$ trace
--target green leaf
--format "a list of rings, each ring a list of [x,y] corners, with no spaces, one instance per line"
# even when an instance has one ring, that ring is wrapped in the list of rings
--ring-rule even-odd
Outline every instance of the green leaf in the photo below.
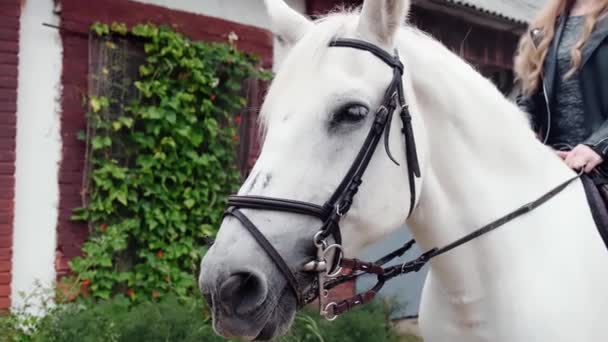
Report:
[[[200,239],[204,236],[216,236],[228,195],[236,190],[241,179],[235,162],[237,143],[231,139],[236,130],[232,118],[246,102],[239,89],[250,77],[260,77],[264,71],[257,69],[257,60],[224,43],[194,42],[167,27],[142,24],[134,26],[131,33],[143,43],[144,57],[138,67],[137,80],[113,79],[112,95],[102,87],[98,96],[90,96],[85,103],[90,109],[87,115],[90,138],[81,133],[80,138],[90,139],[88,197],[86,207],[74,210],[73,220],[88,221],[94,232],[82,247],[83,257],[73,259],[70,264],[73,271],[91,281],[90,292],[94,298],[111,298],[127,285],[135,291],[135,296],[123,300],[138,302],[148,300],[152,291],[171,292],[184,296],[195,294],[197,289],[191,275],[197,272],[201,254]],[[126,24],[114,22],[110,27],[99,23],[99,34],[127,35],[128,30]],[[106,78],[122,67],[123,59],[109,59],[100,67]],[[105,39],[101,41],[113,54],[120,52],[115,39]]]
[[[89,101],[90,106],[93,112],[97,113],[103,109],[109,107],[109,100],[105,97],[98,97],[92,96]]]
[[[176,113],[172,112],[168,113],[167,114],[165,117],[168,122],[175,125],[177,117]]]
[[[119,202],[124,205],[127,205],[128,200],[127,199],[127,192],[125,191],[120,191],[116,193],[116,197]]]
[[[184,201],[184,205],[189,209],[190,209],[194,206],[196,202],[192,199],[188,199]]]
[[[91,142],[91,147],[92,145],[93,150],[97,150],[101,149],[105,146],[104,141],[104,137],[98,136],[97,136],[93,138]]]
[[[111,25],[111,31],[119,34],[124,36],[125,35],[127,34],[128,30],[126,24],[122,23],[113,22]]]
[[[95,22],[91,27],[91,30],[99,36],[103,36],[109,34],[109,28],[107,24],[104,24],[99,22]]]
[[[87,138],[86,133],[86,132],[82,130],[77,133],[77,139],[81,141],[86,141]]]
[[[91,98],[90,103],[90,105],[94,113],[96,113],[100,111],[101,110],[101,106],[100,101],[96,98]]]

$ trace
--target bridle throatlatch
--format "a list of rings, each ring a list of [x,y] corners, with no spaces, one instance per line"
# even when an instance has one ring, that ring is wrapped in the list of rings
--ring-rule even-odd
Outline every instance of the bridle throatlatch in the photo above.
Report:
[[[412,239],[402,247],[374,262],[366,262],[355,259],[342,258],[342,241],[339,224],[341,220],[349,211],[360,186],[363,182],[362,178],[380,141],[384,136],[386,152],[389,158],[398,165],[389,150],[389,138],[392,119],[395,112],[400,116],[404,135],[408,178],[410,190],[410,205],[408,217],[413,212],[416,201],[416,181],[421,175],[409,109],[405,100],[402,80],[404,68],[397,53],[393,56],[375,45],[357,39],[337,39],[330,42],[329,47],[352,48],[369,52],[383,61],[393,70],[393,78],[386,90],[382,104],[376,111],[372,126],[361,148],[347,173],[328,201],[322,206],[314,204],[286,199],[252,196],[230,196],[225,215],[234,217],[247,229],[276,265],[287,281],[297,300],[299,308],[319,298],[320,315],[332,320],[354,307],[371,301],[388,280],[400,275],[418,271],[431,259],[495,229],[516,217],[532,210],[558,193],[576,178],[570,179],[539,199],[443,248],[433,248],[416,259],[399,265],[384,267],[388,262],[402,255],[416,243]],[[240,209],[251,209],[277,211],[306,215],[318,218],[323,223],[312,239],[317,250],[316,259],[305,264],[298,270],[292,270],[274,247]],[[372,289],[342,301],[327,303],[329,290],[341,284],[366,274],[377,275],[377,283]],[[297,271],[316,273],[317,277],[312,286],[304,292],[295,275]],[[352,270],[351,275],[340,275],[343,267]]]

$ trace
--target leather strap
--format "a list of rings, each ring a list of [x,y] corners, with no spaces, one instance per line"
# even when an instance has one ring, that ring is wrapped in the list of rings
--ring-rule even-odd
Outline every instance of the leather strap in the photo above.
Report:
[[[334,309],[334,314],[338,315],[349,310],[358,305],[365,304],[363,298],[368,299],[372,297],[382,289],[386,282],[398,276],[413,272],[417,272],[431,260],[490,232],[495,230],[516,218],[532,211],[548,201],[560,193],[572,183],[582,176],[582,172],[577,175],[565,181],[554,188],[537,199],[522,206],[516,210],[490,223],[455,241],[441,248],[434,248],[424,253],[417,258],[400,265],[396,265],[385,268],[380,271],[379,267],[413,246],[415,240],[412,240],[403,247],[377,261],[376,263],[365,263],[366,270],[359,273],[340,277],[326,283],[324,288],[328,290],[339,285],[357,278],[363,275],[372,273],[377,275],[378,280],[375,286],[370,290],[361,295],[357,295],[337,303]],[[349,265],[354,264],[349,261]]]
[[[307,215],[316,217],[324,221],[329,215],[329,211],[324,207],[309,203],[291,200],[258,196],[229,196],[227,205],[242,208],[267,210],[288,212],[293,213]]]
[[[303,304],[299,285],[293,273],[280,255],[272,245],[249,219],[238,208],[279,211],[314,216],[324,221],[320,231],[323,239],[333,235],[336,244],[341,244],[340,220],[349,210],[362,182],[362,178],[371,160],[384,133],[385,148],[390,159],[397,163],[390,152],[389,143],[390,129],[394,112],[398,110],[404,126],[402,131],[405,135],[406,149],[406,158],[408,165],[408,176],[410,187],[411,204],[410,209],[411,214],[416,198],[415,177],[420,177],[420,173],[411,123],[411,118],[405,102],[402,79],[404,68],[397,53],[393,56],[375,45],[356,39],[340,39],[330,42],[329,47],[342,47],[353,48],[369,52],[382,60],[393,69],[393,77],[385,92],[381,107],[376,111],[374,122],[361,148],[347,173],[328,201],[322,206],[309,203],[285,199],[256,196],[230,196],[228,200],[229,209],[225,213],[238,219],[252,235],[270,257],[286,278],[297,298],[299,306]],[[384,270],[376,264],[362,262],[357,260],[344,260],[343,264],[349,264],[359,271],[379,273]],[[332,269],[338,266],[336,259]]]
[[[370,52],[383,61],[391,67],[399,70],[403,74],[404,66],[398,57],[391,55],[384,50],[380,48],[375,45],[362,40],[356,39],[341,38],[341,39],[332,40],[329,44],[330,47],[344,47],[358,49],[364,51]]]
[[[284,276],[295,295],[297,300],[298,306],[302,306],[303,302],[301,296],[300,286],[291,270],[279,253],[273,246],[257,228],[241,211],[234,207],[229,207],[225,213],[226,214],[234,217],[241,222],[241,223],[251,234],[269,256]]]

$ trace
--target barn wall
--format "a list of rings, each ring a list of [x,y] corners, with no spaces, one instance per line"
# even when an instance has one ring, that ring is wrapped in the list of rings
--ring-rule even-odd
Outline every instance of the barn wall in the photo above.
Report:
[[[182,0],[178,1],[172,0],[134,0],[139,2],[166,7],[171,9],[184,11],[199,14],[231,21],[245,25],[249,25],[265,29],[269,29],[269,22],[264,5],[264,0],[232,0],[228,1],[224,0]],[[286,0],[287,3],[295,9],[303,13],[306,11],[306,0]]]
[[[19,20],[21,9],[19,0],[5,0],[0,3],[0,311],[7,309],[10,305],[11,291],[11,271],[14,209],[14,196],[15,150],[17,97],[18,69]]]
[[[64,67],[61,79],[63,90],[62,98],[61,133],[63,140],[62,157],[59,176],[60,189],[59,218],[57,228],[58,239],[57,244],[57,269],[59,277],[68,272],[68,261],[81,253],[80,248],[89,233],[85,224],[69,220],[73,209],[82,205],[82,183],[85,148],[84,143],[76,139],[78,132],[86,127],[85,110],[82,104],[82,99],[87,93],[88,53],[88,34],[90,25],[96,21],[107,22],[124,22],[129,26],[144,22],[152,22],[158,24],[172,24],[179,31],[193,39],[198,40],[226,42],[229,32],[234,31],[240,37],[236,45],[242,50],[254,53],[261,57],[265,66],[271,66],[273,58],[271,34],[266,30],[221,19],[160,6],[124,0],[98,0],[82,6],[82,0],[61,0],[61,37],[64,49],[63,60]],[[181,1],[179,9],[194,10],[193,1]],[[200,2],[198,8],[207,8]],[[155,3],[166,3],[159,0],[154,0]]]
[[[202,2],[199,0],[183,0],[179,1],[169,0],[134,0],[139,2],[161,6],[176,10],[184,11],[222,19],[242,24],[269,30],[271,24],[266,11],[263,0],[206,0]],[[307,9],[307,0],[285,0],[292,8],[302,13],[306,13]],[[273,57],[274,62],[273,67],[278,66],[285,54],[278,44],[273,44],[275,47]]]
[[[17,294],[23,291],[30,294],[36,280],[45,285],[54,283],[55,273],[53,265],[56,236],[57,206],[59,195],[57,177],[61,146],[58,98],[60,93],[58,83],[61,71],[61,46],[58,31],[42,26],[42,23],[57,24],[58,18],[53,14],[54,0],[38,0],[36,1],[23,1],[20,30],[18,99],[17,105],[16,184],[13,252],[12,303],[13,307],[21,305],[23,299]]]

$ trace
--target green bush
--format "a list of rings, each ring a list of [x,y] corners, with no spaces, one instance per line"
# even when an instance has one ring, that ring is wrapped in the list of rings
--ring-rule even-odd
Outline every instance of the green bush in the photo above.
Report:
[[[154,342],[225,341],[213,332],[207,309],[201,300],[180,301],[174,296],[168,296],[156,302],[147,302],[135,304],[125,297],[118,296],[108,301],[64,304],[51,309],[48,315],[39,319],[31,332],[27,334],[16,328],[15,324],[19,319],[9,317],[0,320],[0,342]],[[369,341],[378,342],[399,341],[399,337],[390,329],[387,318],[387,313],[383,305],[378,302],[368,306],[354,310],[331,323],[320,318],[316,312],[308,309],[298,315],[291,333],[278,340],[282,342],[324,342],[339,341],[344,342],[355,341],[360,342]]]
[[[367,306],[360,307],[343,315],[334,321],[328,321],[319,316],[316,311],[306,310],[296,317],[296,322],[290,334],[282,339],[285,342],[328,342],[332,341],[349,342],[360,342],[364,341],[383,342],[397,342],[401,338],[395,334],[390,327],[387,310],[380,302],[375,302]]]
[[[104,84],[115,84],[114,88],[137,89],[137,97],[128,103],[122,99],[103,92],[89,98],[88,129],[81,136],[87,143],[90,183],[86,207],[75,209],[73,219],[88,222],[92,230],[89,239],[82,247],[83,256],[72,259],[70,266],[76,275],[71,288],[84,287],[94,298],[107,299],[118,293],[128,294],[130,300],[142,302],[171,293],[184,297],[197,293],[196,281],[201,255],[208,239],[215,235],[226,206],[227,195],[235,191],[240,181],[240,174],[236,166],[237,128],[240,118],[235,115],[246,103],[241,87],[245,79],[268,76],[256,68],[258,61],[254,56],[240,52],[233,45],[193,41],[169,28],[138,24],[128,31],[126,25],[96,23],[92,28],[109,52],[118,48],[114,40],[128,34],[144,44],[145,60],[139,67],[139,79],[135,81],[126,78],[115,81],[111,71],[124,66],[112,64],[112,59],[94,79]]]

